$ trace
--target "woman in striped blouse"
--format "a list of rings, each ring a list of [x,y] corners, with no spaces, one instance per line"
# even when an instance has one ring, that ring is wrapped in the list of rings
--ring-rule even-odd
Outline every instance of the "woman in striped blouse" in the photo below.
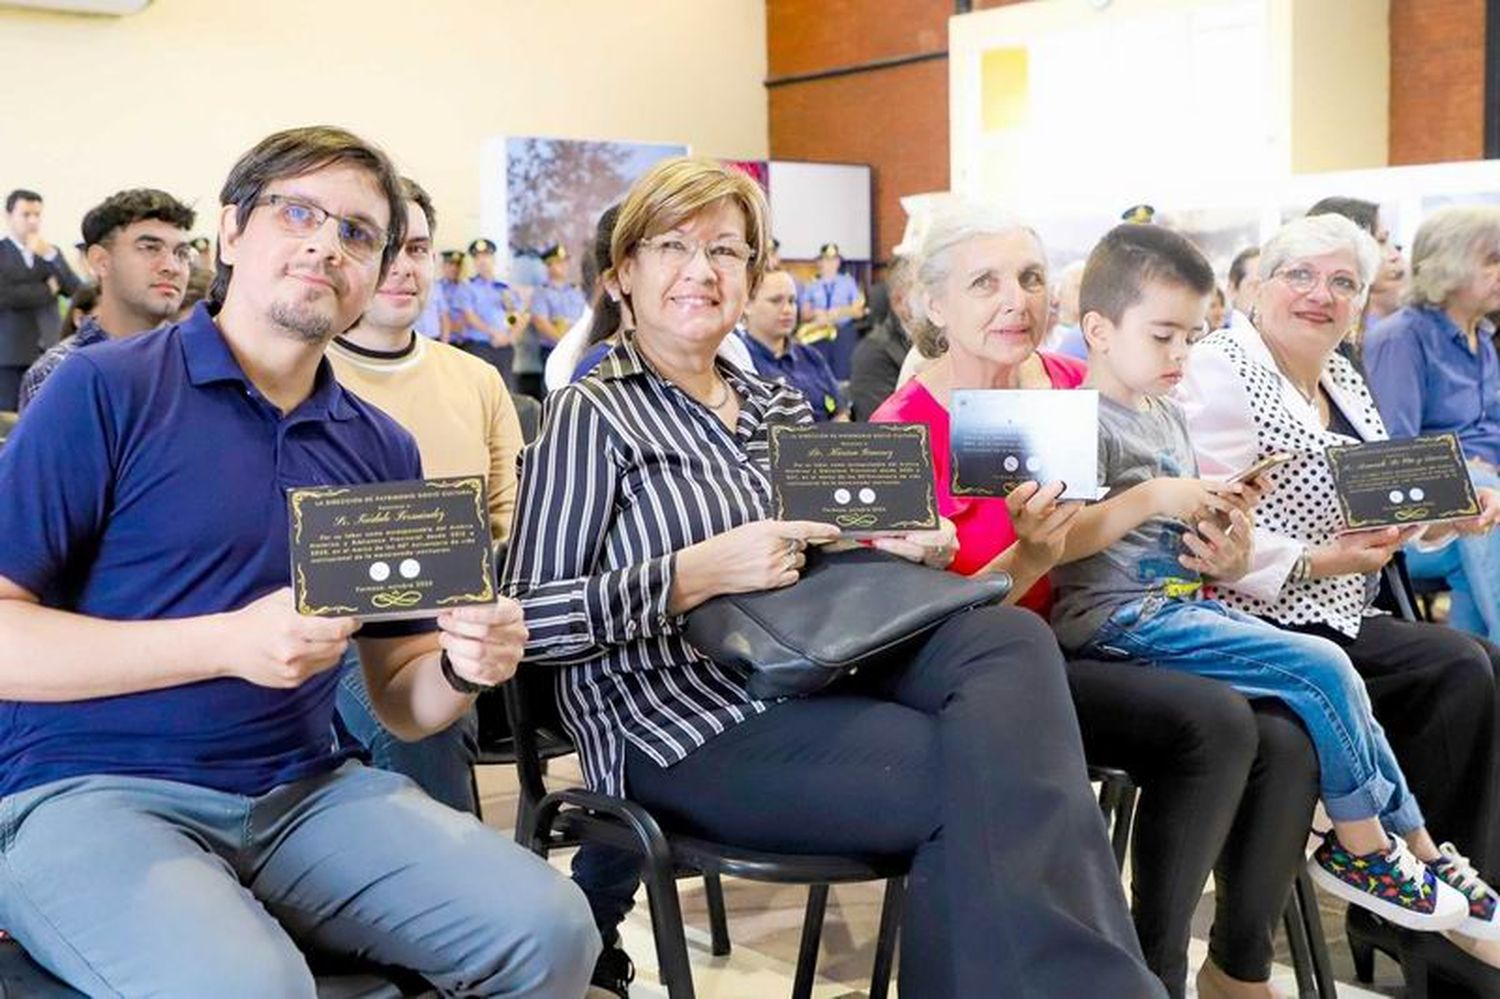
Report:
[[[523,604],[529,634],[526,669],[556,669],[560,703],[591,787],[642,802],[672,827],[750,847],[787,852],[914,856],[899,968],[901,994],[925,997],[996,994],[1158,996],[1162,989],[1142,960],[1086,772],[1061,657],[1046,625],[1020,609],[991,608],[960,615],[935,631],[909,659],[813,697],[771,701],[751,699],[742,676],[705,658],[682,635],[682,615],[715,595],[788,586],[797,581],[805,547],[837,537],[831,525],[771,520],[767,427],[812,420],[802,396],[714,359],[762,274],[768,239],[765,197],[750,178],[711,161],[678,158],[659,165],[637,183],[619,213],[606,279],[618,290],[635,327],[587,378],[552,395],[539,441],[525,451],[505,589]],[[903,556],[945,567],[955,554],[951,524],[942,531],[882,543]]]

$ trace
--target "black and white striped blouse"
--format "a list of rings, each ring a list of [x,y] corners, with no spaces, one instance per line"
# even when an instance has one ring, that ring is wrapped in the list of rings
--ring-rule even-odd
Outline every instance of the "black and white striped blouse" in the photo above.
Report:
[[[530,634],[523,669],[558,668],[557,691],[565,725],[578,745],[588,786],[622,796],[625,740],[665,767],[677,762],[715,736],[765,709],[767,703],[749,698],[741,674],[703,658],[681,635],[682,618],[667,613],[676,551],[769,514],[768,426],[811,422],[811,410],[797,390],[764,381],[719,360],[718,371],[742,397],[737,427],[732,433],[713,412],[662,378],[628,339],[612,351],[588,377],[549,396],[542,433],[522,454],[518,502],[502,589],[521,602]]]

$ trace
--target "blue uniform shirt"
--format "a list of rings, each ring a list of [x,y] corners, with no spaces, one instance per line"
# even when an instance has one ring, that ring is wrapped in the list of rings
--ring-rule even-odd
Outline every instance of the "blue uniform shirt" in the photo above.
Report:
[[[521,312],[519,294],[503,281],[485,279],[475,274],[467,283],[473,310],[481,321],[502,329],[507,327],[507,315]],[[476,329],[468,329],[469,339],[488,341],[488,335]]]
[[[783,383],[801,392],[811,407],[814,419],[819,422],[830,420],[844,408],[840,387],[828,364],[816,350],[790,339],[787,351],[778,358],[770,349],[746,332],[740,332],[754,362],[757,373],[769,381]]]
[[[531,302],[531,314],[549,319],[559,330],[559,338],[582,314],[588,304],[579,286],[569,284],[561,285],[543,284],[537,287]],[[539,339],[542,349],[548,349],[556,344]]]
[[[421,335],[434,339],[440,338],[442,330],[441,318],[447,309],[447,297],[441,281],[434,281],[426,305],[414,325],[414,329]]]
[[[812,310],[826,310],[853,305],[860,297],[860,289],[853,277],[846,273],[841,272],[830,280],[818,278],[810,282],[801,289],[799,301],[804,318],[808,317]]]
[[[103,619],[154,621],[232,611],[290,583],[286,490],[291,487],[412,479],[421,474],[413,438],[382,412],[342,389],[324,360],[309,398],[285,417],[250,384],[202,304],[180,325],[84,348],[58,368],[0,451],[0,574],[37,595],[44,605]],[[68,702],[0,702],[0,796],[78,774],[123,774],[176,781],[248,795],[334,768],[343,758],[331,745],[337,669],[331,669],[293,689],[271,689],[230,677],[157,690]],[[431,630],[427,621],[367,625],[365,634],[387,636]]]
[[[475,339],[487,341],[487,337],[478,335],[478,331],[469,329],[465,313],[474,307],[471,291],[465,282],[451,281],[446,278],[440,278],[437,284],[443,298],[446,311],[453,331],[452,338],[453,342],[460,343]]]
[[[1366,333],[1364,357],[1368,383],[1391,438],[1409,438],[1420,434],[1457,432],[1467,455],[1500,465],[1500,372],[1490,324],[1481,322],[1478,332],[1478,352],[1471,352],[1465,334],[1445,312],[1435,307],[1407,306],[1384,318]]]

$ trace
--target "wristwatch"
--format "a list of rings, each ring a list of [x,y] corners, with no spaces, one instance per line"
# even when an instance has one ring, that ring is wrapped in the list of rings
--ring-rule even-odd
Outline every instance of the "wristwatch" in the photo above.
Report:
[[[446,650],[443,650],[440,657],[440,667],[442,675],[448,684],[456,691],[463,694],[480,694],[494,689],[495,687],[472,682],[457,674]]]

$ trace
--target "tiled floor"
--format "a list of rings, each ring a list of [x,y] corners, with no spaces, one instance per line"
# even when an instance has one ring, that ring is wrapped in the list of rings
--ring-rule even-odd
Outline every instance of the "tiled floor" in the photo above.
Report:
[[[769,999],[790,994],[806,889],[726,879],[724,883],[733,953],[718,959],[710,954],[705,902],[700,881],[686,880],[679,882],[697,993],[703,999]],[[850,999],[865,996],[882,894],[878,885],[836,886],[831,893],[814,996],[818,999]],[[1393,963],[1378,958],[1376,983],[1368,989],[1356,987],[1342,929],[1342,908],[1323,898],[1323,921],[1343,999],[1401,995],[1399,971]],[[625,946],[637,965],[638,978],[630,993],[638,999],[666,999],[657,976],[650,923],[643,895],[621,931]],[[484,813],[489,824],[509,831],[513,823],[516,794],[513,770],[503,767],[481,768],[479,777]],[[1189,966],[1196,969],[1206,953],[1205,937],[1212,910],[1212,896],[1209,892],[1198,909]],[[1283,944],[1273,978],[1288,996],[1296,996],[1294,980]],[[573,759],[553,761],[551,780],[577,782],[578,774]],[[555,856],[554,863],[566,871],[567,854]]]

